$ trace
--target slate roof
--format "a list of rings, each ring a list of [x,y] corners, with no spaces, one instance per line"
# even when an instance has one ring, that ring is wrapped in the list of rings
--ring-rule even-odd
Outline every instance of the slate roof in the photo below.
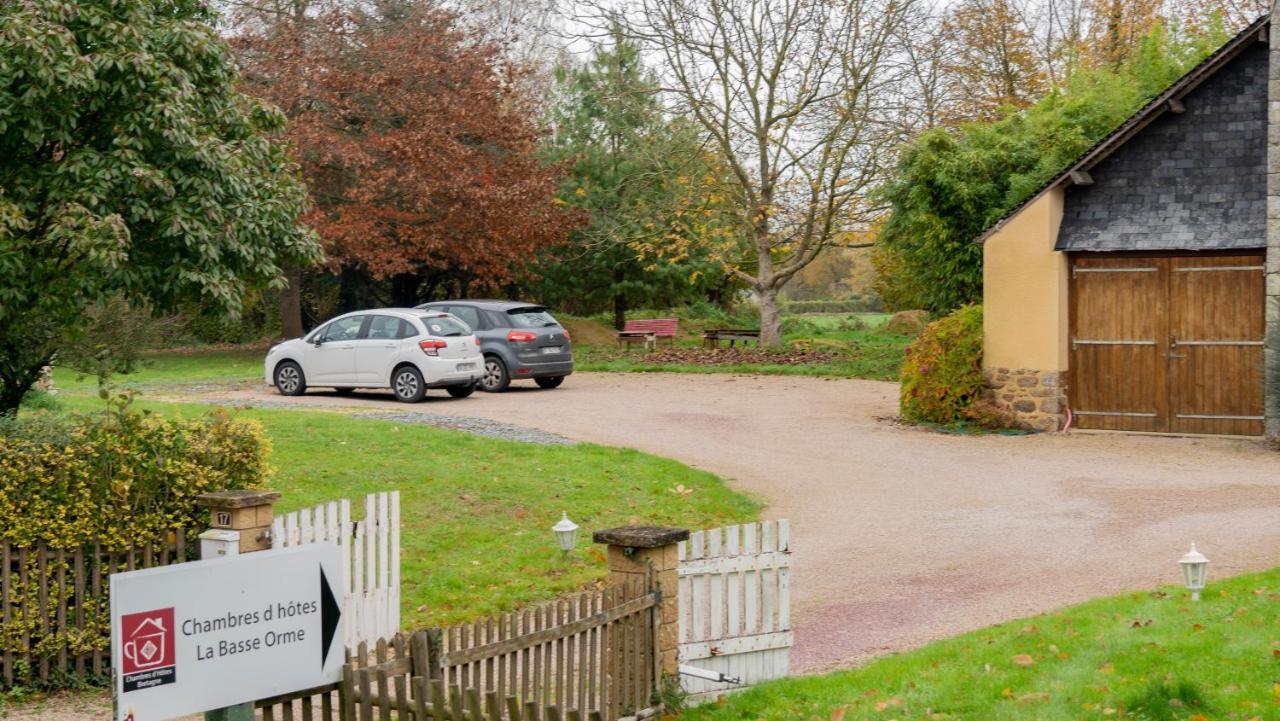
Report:
[[[1051,189],[1072,184],[1059,241],[1059,250],[1141,250],[1254,248],[1265,246],[1265,171],[1266,73],[1264,57],[1259,98],[1255,62],[1232,62],[1251,49],[1266,56],[1258,41],[1267,39],[1270,15],[1263,15],[1198,64],[988,228],[974,240],[981,243],[1004,226],[1006,222]],[[1231,78],[1206,89],[1216,96],[1203,101],[1198,95],[1182,114],[1170,114],[1171,109],[1183,107],[1181,100],[1229,65]],[[1074,185],[1073,177],[1082,172],[1096,174],[1094,185]],[[1167,120],[1152,130],[1149,140],[1143,131],[1169,114]],[[1142,134],[1132,153],[1125,146]]]

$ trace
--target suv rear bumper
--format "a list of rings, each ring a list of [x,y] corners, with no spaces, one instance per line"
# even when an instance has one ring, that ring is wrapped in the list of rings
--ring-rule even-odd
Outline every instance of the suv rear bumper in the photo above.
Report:
[[[574,365],[572,360],[556,361],[544,363],[523,363],[516,365],[511,374],[513,380],[524,378],[535,378],[567,376],[573,373]]]

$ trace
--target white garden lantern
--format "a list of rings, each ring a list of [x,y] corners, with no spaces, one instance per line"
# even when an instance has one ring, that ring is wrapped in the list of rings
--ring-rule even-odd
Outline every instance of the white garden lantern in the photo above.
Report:
[[[577,533],[579,526],[569,519],[566,512],[563,512],[562,519],[554,525],[552,529],[556,536],[560,548],[564,555],[567,555],[576,547]]]
[[[1197,550],[1195,543],[1193,541],[1190,551],[1180,559],[1179,563],[1183,572],[1186,588],[1191,591],[1191,597],[1194,602],[1200,600],[1200,591],[1204,589],[1207,575],[1207,567],[1210,561]]]

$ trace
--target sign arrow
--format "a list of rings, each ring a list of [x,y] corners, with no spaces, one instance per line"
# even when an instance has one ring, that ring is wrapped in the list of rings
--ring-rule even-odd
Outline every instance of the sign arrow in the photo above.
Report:
[[[324,666],[341,618],[341,609],[334,596],[322,566],[320,570],[321,632],[322,637],[321,648],[321,668]]]

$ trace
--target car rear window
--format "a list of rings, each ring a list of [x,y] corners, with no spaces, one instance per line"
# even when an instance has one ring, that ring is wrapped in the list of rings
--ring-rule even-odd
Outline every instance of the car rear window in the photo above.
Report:
[[[422,316],[421,320],[430,335],[437,337],[453,337],[469,335],[472,333],[471,329],[456,319],[446,316]]]
[[[532,328],[555,326],[559,325],[553,316],[545,308],[537,307],[526,307],[507,310],[507,314],[513,327]]]

